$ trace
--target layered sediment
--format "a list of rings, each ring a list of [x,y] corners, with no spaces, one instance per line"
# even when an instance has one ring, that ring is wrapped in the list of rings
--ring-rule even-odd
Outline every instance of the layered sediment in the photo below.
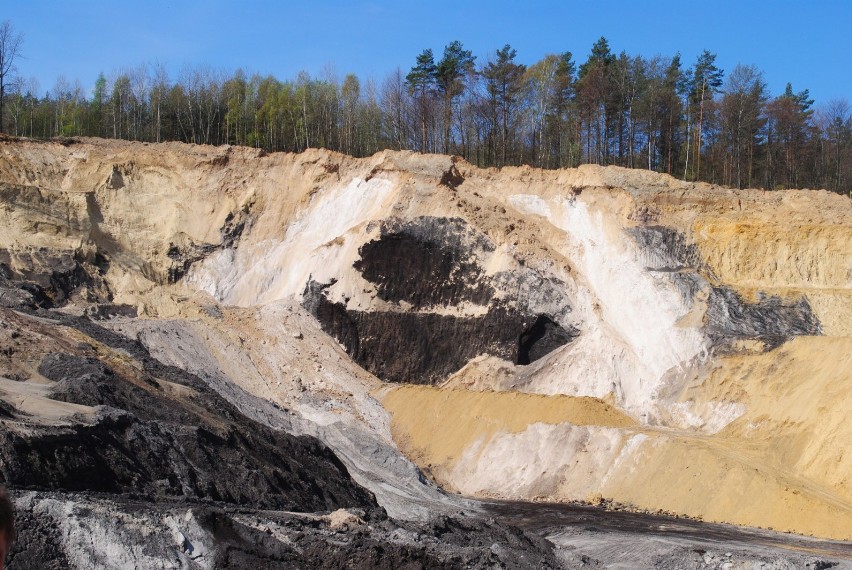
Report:
[[[457,158],[388,151],[360,160],[321,150],[271,155],[245,148],[147,144],[81,139],[61,143],[0,140],[0,417],[5,435],[0,451],[0,474],[22,503],[52,514],[63,504],[103,500],[62,493],[106,493],[121,499],[115,508],[131,519],[167,516],[133,506],[137,500],[171,509],[197,504],[209,561],[220,560],[212,508],[241,536],[250,526],[229,509],[282,510],[323,515],[343,507],[371,525],[398,525],[374,536],[376,548],[437,512],[455,516],[472,504],[441,491],[521,501],[601,501],[713,520],[852,541],[852,455],[844,451],[852,437],[846,417],[852,376],[852,202],[824,191],[739,191],[680,181],[650,172],[590,166],[556,172],[524,168],[479,169]],[[521,564],[515,554],[528,547],[546,564],[557,564],[548,549],[528,536],[496,558]],[[405,542],[437,566],[451,560],[452,552]],[[63,535],[43,540],[70,549],[77,535],[63,526]],[[494,562],[458,544],[473,565]],[[271,546],[264,556],[286,556]]]

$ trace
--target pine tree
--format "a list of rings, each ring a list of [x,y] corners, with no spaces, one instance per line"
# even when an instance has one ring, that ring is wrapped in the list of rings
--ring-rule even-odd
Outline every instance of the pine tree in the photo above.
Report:
[[[721,105],[725,156],[730,160],[729,174],[723,176],[723,183],[732,184],[739,188],[752,185],[752,179],[760,135],[765,123],[762,111],[767,100],[765,83],[761,72],[754,66],[737,65],[729,77]]]
[[[411,94],[416,97],[421,130],[421,140],[420,151],[429,152],[428,139],[428,126],[430,118],[433,97],[437,84],[437,68],[435,64],[432,49],[425,49],[416,59],[416,64],[406,77],[406,83]]]
[[[786,187],[795,187],[799,185],[802,174],[801,166],[805,159],[806,145],[813,126],[811,120],[813,113],[812,106],[814,102],[810,97],[807,89],[795,94],[791,84],[787,83],[784,94],[773,100],[766,108],[770,123],[769,140],[771,154],[775,154],[779,147],[783,154],[783,161],[777,157],[770,157],[770,164],[768,170],[769,184],[774,187],[778,182],[774,167],[776,163],[784,162],[784,183]]]
[[[492,112],[492,124],[499,133],[498,148],[495,148],[495,155],[499,155],[499,166],[507,164],[510,141],[510,127],[520,99],[525,66],[514,61],[518,52],[506,43],[503,48],[496,51],[496,59],[488,63],[482,72],[484,78]]]
[[[556,166],[575,166],[579,161],[579,157],[574,153],[579,139],[577,131],[577,122],[574,116],[574,107],[576,72],[576,64],[570,51],[566,51],[560,55],[556,72],[557,87],[554,95],[555,99],[553,106],[554,111],[551,122],[551,129],[557,133],[553,138],[557,144],[555,154],[557,158]]]
[[[586,161],[605,165],[609,157],[608,141],[611,124],[612,106],[612,90],[610,68],[616,60],[615,56],[611,53],[606,37],[601,37],[593,46],[588,60],[580,66],[577,91],[581,113],[586,122]],[[592,140],[594,134],[594,157],[592,153]]]
[[[455,100],[462,95],[464,88],[463,78],[469,73],[473,73],[475,59],[471,51],[463,49],[462,43],[458,41],[453,41],[445,47],[443,55],[435,70],[435,76],[438,91],[442,96],[444,115],[444,130],[443,153],[450,153],[450,144],[452,124],[453,106]]]
[[[696,131],[696,161],[695,180],[700,177],[700,164],[702,144],[704,112],[707,100],[712,100],[722,84],[724,73],[721,69],[715,66],[716,55],[705,49],[698,58],[694,71],[691,96],[692,102],[699,107],[699,119]]]

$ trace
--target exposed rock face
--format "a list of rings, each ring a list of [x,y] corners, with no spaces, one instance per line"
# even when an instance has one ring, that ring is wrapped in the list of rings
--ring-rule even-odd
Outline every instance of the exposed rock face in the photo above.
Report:
[[[9,360],[0,367],[0,388],[7,399],[1,411],[5,434],[0,450],[0,474],[17,499],[19,538],[9,558],[16,568],[99,568],[121,566],[181,568],[324,567],[346,564],[358,568],[396,568],[406,564],[426,568],[492,568],[559,567],[548,542],[520,530],[475,518],[441,517],[422,523],[392,523],[370,494],[351,480],[346,469],[327,447],[311,436],[295,436],[252,420],[193,375],[153,359],[139,342],[114,333],[84,318],[45,311],[31,317],[0,309],[0,328],[17,332],[1,343]],[[38,374],[50,382],[38,390],[12,368],[38,362]],[[280,511],[325,512],[345,508],[356,514],[339,524],[324,515],[284,514]],[[442,537],[424,541],[422,535]]]
[[[308,285],[305,301],[325,330],[345,346],[349,355],[367,370],[385,381],[415,383],[438,383],[460,369],[475,356],[486,354],[501,357],[519,364],[527,364],[570,342],[579,333],[573,327],[565,328],[554,322],[547,316],[526,314],[499,306],[490,307],[485,315],[469,317],[432,313],[412,313],[397,311],[350,311],[341,303],[332,303],[323,294],[324,287],[312,281]]]
[[[659,226],[637,226],[628,230],[640,246],[648,264],[647,269],[669,277],[687,302],[692,303],[703,293],[706,301],[705,328],[708,336],[717,345],[724,345],[740,339],[759,339],[769,347],[774,348],[793,336],[822,334],[820,324],[806,297],[790,300],[760,293],[754,302],[747,301],[730,286],[710,285],[719,280],[701,259],[700,252],[695,244],[687,244],[685,237],[673,229]]]
[[[308,436],[297,437],[263,426],[243,415],[200,380],[183,371],[158,363],[139,345],[77,318],[61,317],[55,324],[75,327],[76,333],[55,333],[46,325],[0,308],[4,328],[28,329],[29,342],[20,348],[27,359],[40,360],[37,372],[51,383],[44,385],[44,407],[63,402],[70,416],[47,424],[14,407],[0,451],[0,474],[7,485],[26,489],[134,493],[154,498],[206,499],[261,508],[300,511],[331,510],[344,507],[377,508],[372,495],[351,482],[345,467],[323,444]],[[13,394],[16,387],[6,381],[2,389]],[[76,339],[77,345],[64,346]]]
[[[524,310],[517,293],[520,276],[514,272],[503,272],[489,277],[478,262],[479,257],[493,255],[496,248],[486,236],[473,232],[462,219],[423,217],[408,222],[392,219],[382,223],[379,238],[359,247],[360,258],[352,265],[375,290],[377,298],[392,305],[386,310],[349,310],[344,302],[331,302],[325,292],[333,283],[323,285],[310,280],[305,290],[304,303],[328,332],[343,344],[352,358],[381,379],[393,382],[436,383],[444,380],[478,355],[486,354],[503,358],[518,364],[527,364],[570,342],[580,332],[571,325],[563,327],[547,315],[537,315]],[[570,312],[570,305],[564,303],[559,312]],[[469,316],[470,307],[481,308]],[[504,293],[497,298],[498,287]]]
[[[18,306],[37,306],[47,308],[64,305],[76,295],[81,295],[84,302],[102,303],[110,299],[109,289],[101,277],[106,260],[96,255],[93,259],[86,259],[81,251],[58,251],[46,248],[39,248],[31,251],[12,253],[8,250],[0,250],[0,278],[10,292],[17,288],[20,298],[11,304]]]
[[[95,568],[111,554],[98,551],[72,560],[85,529],[98,528],[113,546],[122,542],[97,522],[113,511],[159,536],[153,557],[202,567],[286,564],[310,566],[346,558],[367,566],[553,566],[551,547],[509,528],[488,526],[473,503],[437,488],[434,482],[466,495],[562,501],[600,497],[637,508],[852,540],[852,456],[842,451],[852,438],[847,383],[852,333],[852,209],[848,198],[816,191],[737,191],[685,183],[649,172],[592,167],[552,172],[523,168],[480,170],[457,158],[388,152],[359,160],[323,151],[266,155],[252,149],[84,140],[61,144],[0,140],[0,385],[0,474],[33,514],[26,526],[39,546],[28,560]],[[263,509],[324,513],[340,508],[354,510],[344,519],[373,528],[336,534],[310,517],[269,513]],[[188,508],[195,522],[164,530]],[[115,547],[130,564],[146,564],[140,554]]]

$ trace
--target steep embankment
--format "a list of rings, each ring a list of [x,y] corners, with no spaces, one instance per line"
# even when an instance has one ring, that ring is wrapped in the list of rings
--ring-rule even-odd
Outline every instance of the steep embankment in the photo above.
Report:
[[[436,567],[557,567],[550,543],[513,528],[458,513],[467,504],[438,492],[392,445],[386,412],[367,392],[380,382],[356,366],[301,306],[284,302],[243,309],[223,306],[179,283],[191,264],[238,241],[257,187],[273,198],[282,184],[313,184],[301,168],[313,159],[278,156],[258,175],[250,164],[261,156],[245,149],[233,151],[239,166],[227,169],[229,150],[88,141],[59,144],[4,140],[0,146],[0,419],[0,477],[18,504],[18,538],[9,557],[15,568],[161,567],[166,568],[319,567],[342,565],[392,567],[408,564]]]
[[[820,191],[736,191],[683,182],[649,172],[588,166],[554,173],[527,168],[478,169],[455,158],[386,152],[361,161],[323,151],[268,156],[248,149],[135,144],[92,140],[67,145],[4,142],[0,156],[0,250],[7,305],[71,306],[99,317],[117,315],[104,326],[141,341],[156,358],[194,374],[227,398],[238,398],[234,387],[293,411],[290,430],[320,437],[391,513],[416,515],[453,502],[417,481],[417,471],[394,451],[395,444],[442,485],[468,494],[518,499],[570,500],[602,497],[646,509],[847,539],[852,538],[852,455],[845,453],[852,431],[845,419],[852,365],[852,208],[847,198]],[[389,387],[386,383],[428,385]]]

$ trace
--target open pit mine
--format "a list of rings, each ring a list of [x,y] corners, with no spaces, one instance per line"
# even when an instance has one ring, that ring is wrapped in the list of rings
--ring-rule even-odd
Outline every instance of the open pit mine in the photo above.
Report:
[[[0,477],[15,505],[18,536],[7,558],[11,569],[120,568],[852,568],[852,199],[824,191],[731,190],[644,171],[590,166],[552,172],[527,168],[479,169],[456,157],[386,151],[361,160],[322,150],[270,155],[255,149],[77,139],[45,141],[0,139]]]

